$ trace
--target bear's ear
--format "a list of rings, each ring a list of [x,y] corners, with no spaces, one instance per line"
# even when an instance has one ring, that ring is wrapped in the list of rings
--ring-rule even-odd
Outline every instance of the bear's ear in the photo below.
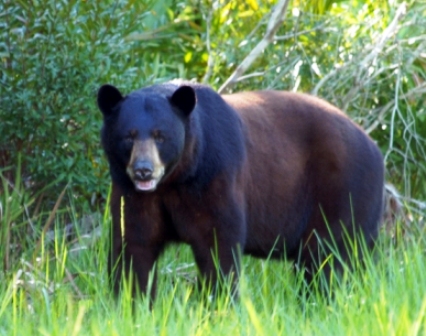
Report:
[[[112,114],[113,108],[124,98],[118,89],[112,85],[106,84],[101,87],[98,92],[97,101],[98,106],[104,116],[108,116]]]
[[[196,94],[193,88],[189,86],[181,86],[174,92],[170,99],[171,104],[178,108],[179,110],[183,112],[185,116],[187,116],[192,112],[195,107],[196,103]]]

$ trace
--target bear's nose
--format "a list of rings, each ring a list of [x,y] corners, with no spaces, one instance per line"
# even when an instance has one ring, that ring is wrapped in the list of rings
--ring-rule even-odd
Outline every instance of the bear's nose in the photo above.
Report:
[[[146,161],[139,161],[134,164],[133,169],[135,178],[141,180],[148,180],[152,177],[153,171],[152,165],[150,162]]]

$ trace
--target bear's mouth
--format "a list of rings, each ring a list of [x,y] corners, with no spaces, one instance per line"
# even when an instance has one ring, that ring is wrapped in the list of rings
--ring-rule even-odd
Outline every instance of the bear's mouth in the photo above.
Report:
[[[138,191],[142,191],[145,192],[150,191],[154,191],[156,188],[157,184],[157,180],[155,179],[152,179],[148,180],[134,180],[135,189]]]

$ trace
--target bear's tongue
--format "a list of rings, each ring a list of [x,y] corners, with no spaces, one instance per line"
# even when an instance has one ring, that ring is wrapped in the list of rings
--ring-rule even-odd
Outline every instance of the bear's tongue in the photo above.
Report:
[[[135,184],[136,189],[139,191],[150,191],[155,189],[156,185],[155,181],[153,178],[152,180],[146,181],[138,181],[138,180],[134,182]]]

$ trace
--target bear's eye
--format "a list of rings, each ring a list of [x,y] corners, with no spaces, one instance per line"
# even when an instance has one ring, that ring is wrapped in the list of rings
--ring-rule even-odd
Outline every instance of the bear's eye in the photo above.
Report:
[[[162,135],[160,131],[154,131],[152,135],[154,140],[158,143],[163,143],[165,139],[163,135]]]
[[[126,143],[132,143],[133,141],[133,137],[132,137],[128,135],[128,136],[125,137],[124,140]]]
[[[124,141],[127,143],[133,143],[134,139],[137,134],[138,133],[134,130],[132,130],[124,137]]]

